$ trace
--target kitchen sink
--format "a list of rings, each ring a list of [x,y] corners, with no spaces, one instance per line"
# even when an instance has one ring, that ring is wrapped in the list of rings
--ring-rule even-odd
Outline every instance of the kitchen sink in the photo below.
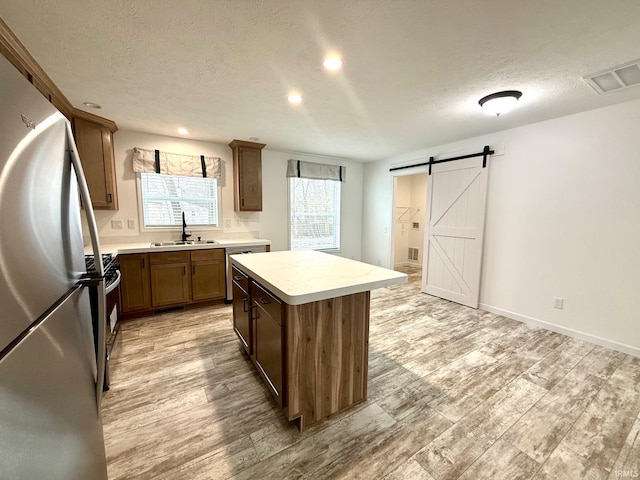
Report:
[[[213,244],[218,243],[214,240],[191,240],[183,241],[177,240],[175,241],[165,241],[151,242],[150,246],[153,247],[175,246],[188,245],[194,245]]]

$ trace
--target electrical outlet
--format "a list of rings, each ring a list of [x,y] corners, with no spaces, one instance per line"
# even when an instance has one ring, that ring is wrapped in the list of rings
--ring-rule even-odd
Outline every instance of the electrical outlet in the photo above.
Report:
[[[135,229],[135,220],[133,219],[128,219],[128,229]]]
[[[555,297],[554,298],[554,305],[553,303],[554,308],[559,309],[563,309],[563,298]]]
[[[231,223],[232,223],[230,218],[227,218],[224,220],[224,224],[225,228],[229,228],[231,227]]]
[[[123,221],[121,220],[113,220],[112,219],[111,224],[112,229],[123,229]]]

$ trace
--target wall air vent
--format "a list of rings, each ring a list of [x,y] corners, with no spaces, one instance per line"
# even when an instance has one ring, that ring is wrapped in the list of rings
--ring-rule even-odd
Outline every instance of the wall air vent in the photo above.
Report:
[[[636,85],[640,85],[640,59],[583,77],[583,80],[589,84],[596,92],[600,94],[623,89]]]

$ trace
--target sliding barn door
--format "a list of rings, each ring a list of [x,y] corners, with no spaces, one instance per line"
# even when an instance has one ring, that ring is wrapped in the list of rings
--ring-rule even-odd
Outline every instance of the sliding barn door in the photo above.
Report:
[[[477,157],[432,165],[432,173],[428,178],[427,230],[425,238],[423,265],[422,291],[449,300],[475,308],[478,307],[481,263],[482,259],[483,241],[488,173],[488,161],[486,169],[482,167],[483,157]]]

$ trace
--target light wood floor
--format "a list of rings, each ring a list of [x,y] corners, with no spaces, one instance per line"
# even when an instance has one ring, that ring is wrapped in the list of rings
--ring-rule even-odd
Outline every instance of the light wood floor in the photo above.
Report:
[[[246,356],[242,353],[232,329],[230,305],[168,313],[124,323],[122,351],[112,365],[112,388],[104,397],[103,419],[110,479],[133,478],[174,479],[307,479],[509,479],[605,479],[638,478],[640,467],[640,359],[419,293],[419,270],[410,271],[410,284],[372,291],[370,345],[369,398],[365,403],[301,434],[282,415]]]

